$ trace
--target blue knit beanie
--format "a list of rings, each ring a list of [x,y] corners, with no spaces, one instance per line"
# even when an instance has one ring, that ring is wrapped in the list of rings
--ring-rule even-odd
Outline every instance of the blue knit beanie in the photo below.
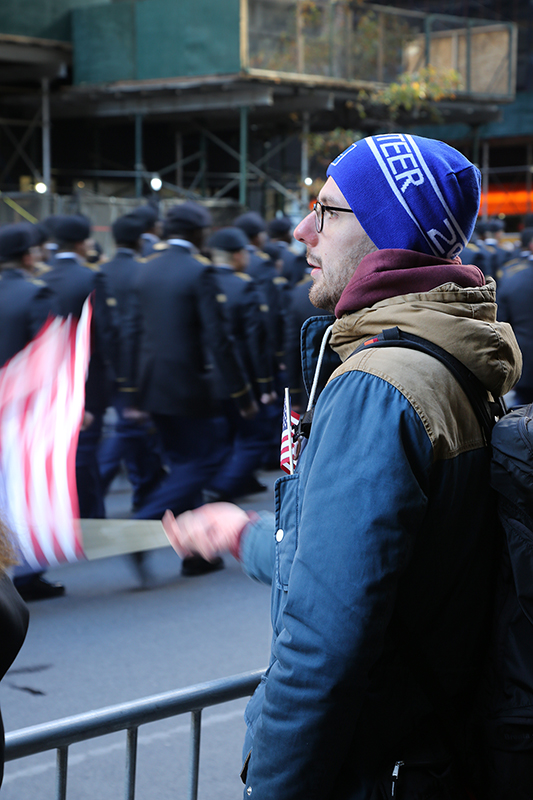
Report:
[[[479,170],[458,151],[441,141],[400,133],[393,133],[369,137],[352,144],[331,163],[327,171],[339,188],[367,234],[378,249],[395,248],[412,250],[450,259],[458,255],[469,241],[479,212],[481,178]]]

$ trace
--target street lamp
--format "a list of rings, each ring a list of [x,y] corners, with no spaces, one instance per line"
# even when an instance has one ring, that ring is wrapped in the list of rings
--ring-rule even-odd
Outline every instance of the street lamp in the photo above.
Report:
[[[152,176],[150,183],[150,185],[153,191],[157,192],[161,190],[162,186],[162,181],[158,174],[157,173]]]
[[[35,185],[35,191],[40,194],[44,194],[46,193],[48,188],[46,184],[42,181],[40,179]]]

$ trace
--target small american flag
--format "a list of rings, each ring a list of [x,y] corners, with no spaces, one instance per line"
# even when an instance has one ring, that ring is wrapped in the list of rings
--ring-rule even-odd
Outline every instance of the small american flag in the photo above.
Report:
[[[291,406],[289,394],[289,390],[285,388],[285,396],[283,410],[283,417],[281,443],[280,468],[289,474],[293,474],[295,465],[295,457],[296,443],[294,440],[293,430],[299,422],[299,415],[291,410]]]
[[[75,455],[85,400],[85,384],[90,348],[91,304],[87,299],[80,320],[56,318],[47,322],[35,338],[0,369],[0,512],[17,538],[22,557],[35,569],[83,558],[75,469]]]

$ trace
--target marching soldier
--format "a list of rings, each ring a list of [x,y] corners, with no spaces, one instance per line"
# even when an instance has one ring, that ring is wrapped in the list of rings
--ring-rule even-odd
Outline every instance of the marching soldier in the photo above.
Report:
[[[265,437],[265,423],[262,410],[277,398],[274,390],[273,361],[268,345],[266,309],[253,279],[246,272],[249,256],[247,248],[248,239],[239,228],[229,227],[220,230],[212,236],[208,243],[211,253],[227,334],[233,338],[237,355],[247,381],[251,384],[260,409],[258,416],[251,420],[241,416],[223,388],[220,392],[222,409],[225,422],[227,454],[209,487],[210,498],[227,499],[259,491],[265,488],[254,478],[254,472],[260,467],[268,441]],[[218,383],[222,383],[220,375]]]
[[[158,429],[169,474],[135,514],[138,519],[160,519],[167,508],[183,511],[203,503],[202,491],[209,483],[217,467],[217,429],[215,418],[217,411],[212,365],[214,361],[225,382],[227,392],[244,418],[251,418],[258,411],[251,388],[236,357],[232,342],[225,330],[217,284],[210,262],[199,253],[207,230],[211,225],[211,217],[205,209],[193,202],[171,207],[165,221],[163,233],[169,248],[147,260],[138,276],[136,293],[141,313],[141,343],[138,370],[138,407],[150,413]],[[197,555],[182,564],[182,574],[195,575],[220,567],[222,562],[206,562]]]
[[[53,294],[45,284],[34,277],[35,251],[42,241],[42,232],[38,226],[27,223],[5,225],[0,229],[0,368],[34,338],[50,316],[56,314],[57,310]],[[52,583],[45,579],[43,570],[34,571],[25,563],[15,567],[14,583],[21,596],[27,601],[51,598],[63,595],[66,588],[60,583]]]
[[[111,400],[114,389],[114,373],[113,366],[116,350],[118,332],[115,317],[116,300],[108,294],[103,273],[85,265],[87,249],[86,242],[90,235],[91,225],[86,217],[79,215],[57,215],[53,222],[53,233],[58,247],[49,269],[41,273],[41,278],[53,291],[57,298],[59,315],[66,317],[71,314],[79,318],[85,301],[89,295],[93,295],[93,315],[91,331],[91,355],[86,386],[85,420],[80,433],[76,458],[77,484],[81,518],[105,518],[104,499],[97,459],[97,451],[101,435],[103,416]]]
[[[164,476],[154,425],[147,414],[131,408],[131,400],[136,391],[133,372],[139,341],[132,333],[139,310],[134,290],[139,271],[142,267],[141,252],[143,224],[138,215],[128,214],[117,219],[111,227],[116,246],[115,256],[101,266],[109,292],[116,299],[116,312],[119,329],[117,360],[115,365],[116,387],[113,403],[118,418],[112,435],[103,439],[98,456],[99,466],[105,494],[124,460],[133,489],[133,508],[139,507],[143,499]]]

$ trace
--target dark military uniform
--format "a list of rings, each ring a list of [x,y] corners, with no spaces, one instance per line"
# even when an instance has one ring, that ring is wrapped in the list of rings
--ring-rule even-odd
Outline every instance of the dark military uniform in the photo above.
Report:
[[[192,255],[188,247],[172,245],[160,255],[148,260],[139,272],[136,291],[141,311],[142,334],[138,373],[139,406],[151,414],[158,428],[169,474],[157,490],[150,495],[135,517],[144,519],[160,518],[167,508],[179,513],[202,502],[201,489],[207,485],[216,467],[214,456],[216,399],[212,365],[214,359],[224,380],[228,395],[245,409],[252,401],[251,387],[246,381],[233,350],[233,343],[227,336],[217,296],[219,292],[212,269],[202,256]]]
[[[131,419],[123,412],[132,405],[132,398],[137,393],[133,377],[139,342],[139,326],[136,321],[141,313],[134,290],[139,270],[142,266],[133,249],[119,246],[114,257],[101,267],[110,294],[116,301],[116,311],[119,334],[116,366],[116,392],[112,402],[117,414],[117,421],[112,435],[105,437],[99,449],[98,461],[105,494],[124,460],[133,489],[133,508],[138,507],[148,493],[164,475],[155,427],[150,419]]]
[[[49,317],[56,315],[56,303],[52,292],[43,282],[35,278],[22,267],[22,256],[40,241],[35,226],[22,223],[4,226],[0,232],[0,261],[6,264],[0,270],[0,366],[2,366],[26,346],[38,333]],[[58,596],[64,593],[64,585],[57,583],[51,584],[43,578],[44,570],[34,570],[24,561],[16,567],[13,581],[20,594],[27,600],[32,600]]]
[[[461,253],[461,260],[463,264],[473,264],[479,267],[486,277],[494,277],[496,273],[496,267],[494,253],[487,247],[482,239],[477,238],[473,238],[466,246]]]
[[[498,320],[511,323],[523,356],[523,371],[520,379],[514,388],[515,402],[519,404],[533,403],[533,256],[530,252],[526,257],[516,260],[505,269],[497,287]]]
[[[4,364],[31,341],[41,328],[49,316],[55,314],[55,306],[52,292],[43,282],[33,278],[22,269],[9,268],[0,270],[0,367]]]
[[[292,220],[288,217],[283,216],[281,217],[276,217],[267,225],[267,231],[272,243],[278,248],[279,256],[283,263],[281,274],[289,282],[290,286],[293,286],[304,277],[305,271],[307,265],[304,257],[298,255],[291,251],[289,246],[292,239],[291,232],[293,228]]]
[[[248,382],[252,385],[257,400],[265,393],[274,392],[273,361],[268,341],[267,314],[262,297],[253,279],[247,274],[234,271],[231,267],[215,266],[214,271],[219,289],[219,297],[228,335],[232,337],[238,357]],[[254,482],[253,474],[261,465],[268,442],[268,427],[265,423],[266,412],[262,406],[254,420],[243,419],[229,398],[223,393],[221,403],[224,414],[223,439],[221,453],[222,464],[209,486],[210,492],[220,498],[228,499],[246,494]]]
[[[159,253],[162,249],[166,249],[166,244],[159,239],[155,234],[147,233],[143,233],[141,237],[142,241],[142,246],[141,253],[142,257],[147,258],[155,253]]]
[[[287,280],[291,287],[295,285],[304,278],[307,266],[305,255],[294,254],[284,242],[277,243],[281,246],[281,256],[283,261],[282,276]]]
[[[280,422],[282,415],[284,389],[287,381],[284,370],[285,362],[285,335],[286,311],[289,300],[289,293],[290,287],[287,279],[278,274],[274,262],[266,254],[254,247],[250,246],[250,263],[247,271],[256,281],[259,289],[263,295],[268,308],[269,344],[274,357],[276,389],[278,396],[278,401],[265,409],[266,420],[270,433],[270,445],[265,454],[264,466],[270,468],[279,463],[280,431]]]
[[[279,362],[283,359],[285,312],[288,299],[288,293],[289,286],[288,281],[279,274],[272,259],[265,253],[250,245],[248,249],[250,253],[250,260],[247,272],[256,282],[265,299],[268,309],[269,336],[271,347],[277,361]]]
[[[73,253],[60,252],[53,259],[49,270],[41,274],[41,278],[53,291],[58,301],[58,313],[65,318],[70,314],[79,318],[85,301],[89,295],[93,294],[93,317],[91,329],[91,355],[86,386],[86,396],[85,409],[93,415],[93,421],[87,429],[80,431],[76,460],[76,471],[81,518],[105,518],[105,509],[97,459],[97,450],[101,435],[103,415],[112,398],[114,387],[113,364],[116,352],[118,332],[114,314],[115,299],[108,295],[103,274],[83,265]]]
[[[290,301],[287,311],[286,338],[285,342],[287,373],[293,407],[297,406],[300,413],[306,409],[307,401],[307,396],[303,381],[301,362],[300,332],[304,323],[308,318],[329,313],[324,310],[316,308],[309,299],[309,292],[313,282],[310,272],[308,271],[300,282],[290,291]]]

